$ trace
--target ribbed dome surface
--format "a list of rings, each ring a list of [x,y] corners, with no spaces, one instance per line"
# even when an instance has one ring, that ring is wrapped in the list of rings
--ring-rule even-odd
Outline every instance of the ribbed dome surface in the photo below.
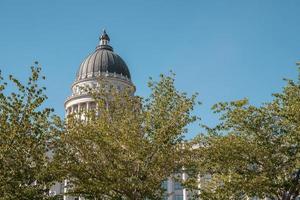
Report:
[[[77,81],[92,77],[96,77],[100,74],[107,73],[105,72],[112,73],[116,73],[116,74],[125,76],[130,79],[131,78],[129,70],[126,64],[122,58],[118,55],[114,53],[112,47],[108,45],[108,43],[109,39],[106,41],[100,40],[100,44],[96,49],[96,51],[88,56],[81,64],[77,73],[76,81],[77,79]],[[103,35],[99,38],[103,37]]]

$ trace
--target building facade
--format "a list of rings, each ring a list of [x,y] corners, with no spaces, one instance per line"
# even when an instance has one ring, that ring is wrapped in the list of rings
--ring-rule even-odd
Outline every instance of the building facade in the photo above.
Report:
[[[129,69],[125,62],[119,55],[115,53],[110,43],[110,39],[105,29],[100,37],[100,41],[94,52],[87,56],[81,64],[77,72],[75,80],[71,87],[72,94],[66,99],[64,106],[66,115],[84,110],[96,109],[96,105],[92,97],[82,90],[82,88],[87,87],[94,88],[99,87],[99,79],[101,79],[101,84],[106,84],[103,86],[108,88],[113,87],[121,90],[127,87],[131,87],[135,88],[134,84],[132,83],[131,76]],[[182,188],[180,184],[176,182],[171,178],[170,178],[163,183],[163,186],[166,190],[166,199],[171,200],[186,200],[188,199],[186,190]],[[65,180],[64,183],[58,183],[53,186],[50,193],[54,195],[67,193],[68,180]],[[64,195],[64,200],[83,200],[83,198]]]

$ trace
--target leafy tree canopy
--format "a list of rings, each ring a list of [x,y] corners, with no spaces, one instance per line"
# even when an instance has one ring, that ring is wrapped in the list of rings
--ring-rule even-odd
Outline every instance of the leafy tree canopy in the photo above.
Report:
[[[221,114],[220,123],[214,128],[207,128],[208,133],[199,136],[196,141],[199,148],[195,149],[193,157],[198,171],[201,175],[202,179],[201,190],[200,189],[202,199],[242,199],[245,197],[255,197],[288,200],[294,199],[299,195],[300,187],[300,96],[300,83],[286,79],[287,83],[282,92],[273,95],[274,99],[270,102],[266,103],[261,106],[256,106],[250,105],[247,99],[225,103],[216,104],[213,108],[215,112]],[[208,181],[203,178],[209,174],[212,178]],[[190,179],[191,184],[194,181]]]
[[[130,88],[120,91],[112,87],[108,93],[107,88],[99,88],[95,90],[89,90],[97,105],[97,110],[76,113],[68,117],[66,131],[62,138],[61,154],[62,164],[70,183],[69,194],[80,195],[92,199],[161,199],[163,195],[162,182],[173,173],[177,172],[182,169],[183,163],[182,157],[184,153],[183,143],[183,135],[186,131],[186,126],[197,119],[191,113],[195,103],[195,95],[190,97],[176,90],[174,83],[174,76],[161,76],[158,83],[150,79],[149,86],[152,92],[148,100],[133,95]]]
[[[49,153],[55,140],[56,136],[60,131],[56,123],[60,120],[52,115],[52,109],[48,108],[44,108],[43,103],[47,98],[44,92],[45,88],[38,87],[38,81],[41,79],[40,74],[41,69],[37,62],[31,68],[31,75],[25,85],[12,76],[9,76],[9,82],[15,86],[16,92],[8,93],[7,88],[9,85],[0,74],[0,200],[31,200],[52,199],[49,195],[49,189],[55,179],[55,173],[52,169],[51,161],[49,157]]]

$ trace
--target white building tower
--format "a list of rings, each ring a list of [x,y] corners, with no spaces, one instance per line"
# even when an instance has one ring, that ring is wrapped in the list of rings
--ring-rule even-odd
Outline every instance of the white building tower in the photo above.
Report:
[[[100,42],[96,49],[92,54],[88,55],[86,59],[82,62],[78,70],[75,81],[72,86],[72,92],[71,96],[67,98],[64,105],[66,113],[66,115],[73,112],[76,112],[81,109],[91,109],[95,108],[95,104],[90,96],[80,89],[87,86],[92,88],[97,87],[98,81],[101,77],[102,82],[106,83],[105,87],[109,87],[113,86],[121,90],[126,87],[134,87],[129,70],[126,64],[122,58],[114,52],[112,47],[109,45],[110,39],[105,30],[104,30],[102,35],[100,37]]]

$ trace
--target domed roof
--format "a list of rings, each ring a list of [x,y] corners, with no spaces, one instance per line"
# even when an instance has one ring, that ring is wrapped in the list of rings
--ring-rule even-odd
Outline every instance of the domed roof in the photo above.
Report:
[[[113,48],[108,44],[110,40],[109,36],[107,34],[104,29],[103,33],[100,37],[100,43],[96,48],[95,52],[94,52],[87,57],[81,64],[77,73],[76,81],[79,81],[88,78],[100,76],[100,74],[107,73],[109,73],[121,75],[126,77],[131,80],[131,76],[128,68],[126,64],[122,58],[120,56],[113,52]]]

